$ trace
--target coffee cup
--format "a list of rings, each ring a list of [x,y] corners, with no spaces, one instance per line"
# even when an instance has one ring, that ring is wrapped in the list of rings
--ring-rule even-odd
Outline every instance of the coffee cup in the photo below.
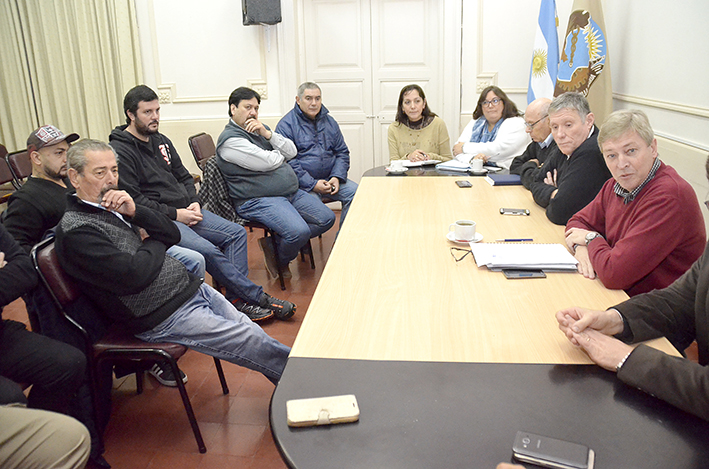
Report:
[[[449,232],[454,230],[454,236],[456,241],[466,242],[471,241],[475,238],[476,228],[476,223],[471,220],[459,220],[449,226]]]
[[[474,158],[471,162],[471,165],[472,171],[477,172],[481,172],[483,169],[483,159],[478,158]]]
[[[389,169],[392,171],[400,172],[405,170],[405,168],[403,160],[391,160],[390,163]]]

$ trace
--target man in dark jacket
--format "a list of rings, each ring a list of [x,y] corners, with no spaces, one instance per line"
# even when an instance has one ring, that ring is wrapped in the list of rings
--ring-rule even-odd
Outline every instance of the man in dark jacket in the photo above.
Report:
[[[557,151],[557,146],[554,140],[549,123],[548,111],[551,101],[549,98],[538,98],[528,105],[524,115],[526,131],[530,136],[532,141],[527,147],[522,155],[515,157],[510,166],[510,173],[520,175],[523,186],[530,189],[534,176],[538,169],[542,167],[552,154]]]
[[[349,151],[337,122],[330,116],[327,108],[322,105],[321,89],[316,83],[306,82],[298,87],[295,107],[281,119],[275,131],[294,142],[298,151],[297,156],[287,162],[293,167],[299,181],[299,188],[320,199],[325,198],[342,202],[342,210],[340,220],[340,229],[344,220],[357,188],[357,184],[347,178],[350,161]]]
[[[181,235],[180,246],[197,251],[205,257],[208,272],[226,289],[226,296],[239,310],[255,321],[264,320],[274,316],[279,319],[288,319],[295,313],[296,307],[292,303],[272,297],[264,292],[262,287],[248,280],[247,237],[244,227],[228,221],[206,210],[201,210],[192,177],[183,164],[171,141],[158,132],[160,107],[157,94],[146,85],[139,85],[130,90],[124,98],[124,110],[128,124],[117,127],[111,132],[109,139],[119,158],[120,187],[128,192],[137,203],[163,213],[176,223]]]
[[[83,381],[86,364],[85,356],[76,348],[41,335],[28,331],[22,323],[0,319],[0,427],[0,466],[23,467],[47,467],[60,461],[73,467],[83,467],[89,455],[90,438],[87,429],[74,419],[56,413],[67,413],[70,401]],[[0,224],[0,310],[36,285],[37,279],[31,260]],[[33,384],[29,396],[25,397],[22,388],[18,383]]]
[[[572,216],[594,199],[604,184],[611,176],[597,143],[598,130],[594,124],[594,116],[585,97],[578,93],[567,92],[555,98],[549,108],[549,120],[552,134],[559,150],[555,152],[543,166],[537,170],[530,188],[535,201],[539,205],[546,208],[546,214],[549,220],[556,224],[565,225]]]
[[[180,241],[180,230],[166,215],[134,202],[127,192],[118,190],[118,167],[113,149],[103,142],[87,139],[74,144],[68,155],[68,175],[77,193],[68,197],[67,210],[57,230],[56,244],[59,261],[68,274],[76,279],[82,291],[110,318],[122,324],[139,338],[151,342],[170,342],[179,343],[206,354],[261,372],[275,384],[280,378],[290,349],[273,339],[215,290],[187,271],[180,262],[166,254],[167,247]]]

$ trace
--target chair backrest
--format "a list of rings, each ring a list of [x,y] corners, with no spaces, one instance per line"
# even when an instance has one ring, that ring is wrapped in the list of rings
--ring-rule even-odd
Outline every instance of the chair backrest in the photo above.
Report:
[[[188,143],[196,162],[201,169],[204,169],[204,165],[207,160],[216,154],[216,150],[213,138],[208,134],[203,132],[190,137],[189,136]]]
[[[65,307],[78,299],[81,294],[75,282],[68,276],[59,263],[55,248],[54,238],[49,238],[41,242],[34,247],[31,252],[31,256],[36,269],[42,281],[49,291],[58,308],[65,313]]]
[[[13,174],[15,179],[13,183],[18,190],[20,188],[26,178],[30,176],[32,172],[32,166],[28,152],[26,149],[7,154],[7,161]]]
[[[6,159],[7,151],[4,145],[0,144],[0,185],[2,185],[13,181],[14,177],[11,171],[8,163]]]

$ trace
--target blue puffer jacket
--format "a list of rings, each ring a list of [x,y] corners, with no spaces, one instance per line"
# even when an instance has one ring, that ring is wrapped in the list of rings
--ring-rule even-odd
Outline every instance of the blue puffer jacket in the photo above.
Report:
[[[314,121],[305,116],[296,102],[293,109],[282,118],[276,127],[276,131],[294,142],[298,151],[297,156],[289,161],[299,179],[299,185],[302,190],[311,191],[318,180],[328,180],[333,177],[337,177],[341,183],[346,182],[350,161],[349,151],[337,122],[329,114],[329,112],[324,105]]]

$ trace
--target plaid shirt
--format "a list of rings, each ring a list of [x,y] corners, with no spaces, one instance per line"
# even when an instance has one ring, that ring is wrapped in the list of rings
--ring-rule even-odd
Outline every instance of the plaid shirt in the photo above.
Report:
[[[633,201],[645,185],[651,181],[654,177],[656,172],[659,168],[661,163],[659,157],[656,157],[652,167],[647,177],[642,184],[632,191],[628,191],[622,187],[616,182],[614,186],[614,191],[618,196],[623,198],[626,205]]]
[[[199,192],[200,203],[201,207],[227,220],[243,225],[248,221],[238,216],[234,208],[231,203],[226,183],[216,163],[216,157],[212,157],[204,164],[202,181]]]

